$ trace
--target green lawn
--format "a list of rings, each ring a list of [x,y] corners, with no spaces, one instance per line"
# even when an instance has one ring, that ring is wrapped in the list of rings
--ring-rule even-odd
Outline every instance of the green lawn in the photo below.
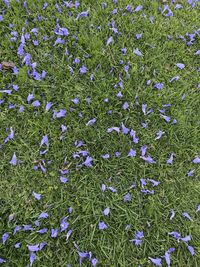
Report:
[[[79,5],[77,1],[45,0],[29,0],[25,2],[21,0],[1,0],[0,5],[0,62],[13,62],[16,67],[8,69],[5,63],[1,64],[0,77],[0,256],[0,265],[10,267],[36,266],[41,267],[55,267],[78,266],[83,259],[82,266],[127,267],[175,266],[180,267],[200,267],[200,261],[200,75],[200,3],[196,1],[104,0],[82,0]],[[171,266],[167,260],[169,256],[171,260]]]

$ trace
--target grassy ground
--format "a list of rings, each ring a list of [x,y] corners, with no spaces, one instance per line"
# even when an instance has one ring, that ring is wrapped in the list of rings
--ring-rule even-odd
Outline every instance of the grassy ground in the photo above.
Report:
[[[0,258],[7,260],[2,266],[27,266],[30,256],[36,256],[33,266],[47,267],[54,266],[79,266],[79,252],[92,252],[92,260],[89,255],[84,255],[82,266],[95,266],[95,257],[98,261],[97,266],[109,267],[154,266],[150,258],[162,260],[162,266],[168,266],[163,256],[168,249],[174,247],[175,251],[171,253],[171,266],[188,267],[200,267],[200,237],[199,214],[196,207],[200,204],[200,166],[191,161],[200,155],[200,135],[199,55],[195,54],[200,47],[199,38],[200,34],[199,9],[198,2],[194,7],[186,1],[169,1],[169,10],[161,12],[166,6],[158,1],[118,1],[105,0],[105,5],[102,1],[83,0],[79,7],[67,7],[63,1],[47,1],[48,6],[43,8],[45,1],[18,1],[12,0],[7,6],[5,1],[1,1],[0,6],[1,21],[0,26],[1,41],[0,50],[0,61],[13,61],[19,70],[12,71],[4,69],[0,72],[1,93],[0,118],[0,234],[5,242],[0,242]],[[147,145],[146,158],[149,154],[157,163],[150,164],[141,158],[141,148]],[[131,135],[122,133],[122,122],[127,128],[135,130],[139,141],[132,139]],[[138,231],[143,231],[144,236],[140,246],[130,242]],[[31,254],[27,246],[41,243],[48,242],[44,248]],[[92,168],[82,165],[87,158],[81,154],[81,150],[87,150],[87,156],[93,157]],[[191,240],[187,242],[168,234],[175,231],[183,237],[190,235]],[[69,226],[61,232],[60,223],[66,215]],[[60,109],[66,109],[66,117],[54,118]],[[39,74],[38,78],[30,74],[33,62],[38,62],[34,72]],[[153,109],[149,115],[142,111],[142,104],[147,104],[146,110]],[[48,213],[48,218],[37,220],[42,211]],[[51,228],[58,229],[58,237],[51,237]],[[66,36],[58,35],[60,28],[67,28]],[[131,148],[136,150],[136,157],[127,156]],[[172,153],[176,154],[171,165],[166,163]],[[115,131],[108,133],[107,128],[120,127],[120,132]],[[10,163],[14,152],[17,158],[16,166]],[[99,230],[99,222],[105,222],[107,229]],[[193,257],[187,247],[187,243],[196,251]],[[46,134],[49,142],[41,146],[41,141]],[[54,105],[48,111],[44,108],[49,101]],[[58,36],[66,43],[54,44]],[[160,139],[156,139],[156,134],[160,131],[165,132]],[[68,182],[64,183],[60,181],[60,176],[68,177]],[[157,83],[164,83],[161,90],[154,88]],[[33,191],[42,195],[38,201],[33,195]],[[47,227],[47,233],[41,234],[36,231]],[[5,140],[13,129],[15,137]],[[25,230],[23,225],[32,225],[33,230]],[[82,75],[80,68],[84,65],[88,70]],[[103,214],[104,209],[110,207],[109,216]],[[30,63],[24,59],[28,52],[31,56]],[[34,99],[28,102],[27,98],[29,94],[34,94]],[[13,235],[16,225],[23,228]],[[160,182],[156,187],[148,178]],[[177,62],[184,64],[185,68],[176,67]],[[138,55],[133,51],[138,48],[142,55]],[[85,143],[80,148],[77,144],[81,140]],[[97,122],[86,124],[94,117]],[[61,125],[67,126],[67,130],[62,132]],[[46,70],[46,77],[42,78],[40,74]],[[61,170],[68,170],[67,174],[61,175]],[[172,209],[175,213],[175,217],[170,219]],[[133,11],[125,9],[129,3]],[[188,213],[192,220],[185,217],[184,212]],[[19,248],[13,247],[17,242],[21,243]],[[80,99],[78,104],[72,102],[76,98]],[[109,154],[109,158],[101,158],[104,154]],[[20,43],[24,48],[24,52],[19,49]],[[176,75],[180,78],[169,82]],[[193,176],[186,174],[193,169]],[[114,156],[117,151],[121,153],[119,157]],[[142,178],[146,180],[146,185],[142,185]],[[73,62],[76,58],[80,59],[80,63]],[[45,148],[47,152],[41,155]],[[141,11],[139,5],[144,6]],[[119,91],[123,96],[119,98]],[[5,233],[10,234],[7,239]]]

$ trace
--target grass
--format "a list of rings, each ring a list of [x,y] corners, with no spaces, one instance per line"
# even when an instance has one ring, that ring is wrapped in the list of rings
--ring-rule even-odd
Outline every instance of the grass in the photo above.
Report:
[[[29,252],[26,245],[47,242],[47,246],[37,253],[37,259],[32,266],[79,266],[79,258],[75,244],[79,245],[80,251],[90,251],[98,260],[98,266],[108,267],[153,266],[148,257],[161,257],[171,246],[176,249],[171,255],[171,265],[181,267],[198,267],[200,263],[200,239],[199,214],[196,210],[199,203],[200,177],[200,168],[191,161],[200,154],[200,117],[199,106],[200,100],[198,82],[199,55],[194,55],[200,45],[198,34],[190,47],[185,44],[190,40],[186,33],[192,34],[200,28],[198,2],[193,9],[186,1],[182,1],[183,9],[174,9],[175,4],[168,3],[175,16],[165,17],[158,9],[164,5],[157,1],[134,1],[133,8],[141,4],[143,11],[130,13],[124,9],[130,3],[126,0],[119,0],[117,5],[109,0],[105,9],[101,8],[101,1],[84,0],[78,9],[62,7],[62,14],[58,12],[55,4],[63,5],[62,1],[47,1],[49,5],[46,9],[42,9],[44,1],[28,1],[26,11],[22,2],[10,1],[10,8],[2,3],[0,9],[4,20],[0,22],[1,30],[0,61],[13,61],[20,70],[17,75],[5,70],[0,72],[1,90],[9,89],[13,84],[19,86],[19,90],[9,95],[0,92],[0,99],[4,100],[0,107],[0,142],[2,146],[0,150],[0,235],[8,233],[9,237],[5,244],[0,243],[0,257],[8,260],[3,266],[16,267],[29,265]],[[17,53],[23,29],[32,35],[26,42],[24,50],[32,56],[31,62],[37,62],[37,72],[44,70],[48,73],[45,78],[38,82],[27,74],[29,67],[22,63],[23,59]],[[74,232],[66,241],[66,231],[61,233],[54,239],[50,237],[50,229],[59,227],[61,219],[69,215],[69,228]],[[107,133],[107,129],[114,126],[120,127],[122,123],[135,131],[140,140],[137,145],[132,142],[130,136],[115,132]],[[74,159],[73,154],[81,149],[87,149],[93,158],[93,168],[81,167],[82,158]],[[190,245],[195,248],[195,256],[190,255],[185,242],[178,242],[167,233],[174,231],[180,232],[182,236],[191,235]],[[157,187],[147,186],[149,190],[155,189],[154,195],[146,195],[141,192],[140,178],[150,178],[160,182]],[[65,44],[53,45],[57,37],[54,32],[58,18],[60,26],[69,29],[69,36],[60,38],[67,40]],[[148,147],[147,153],[156,160],[156,164],[145,163],[140,157],[140,149],[145,143]],[[46,154],[40,155],[40,141],[46,133],[49,139],[49,148]],[[170,103],[172,107],[166,107],[166,115],[177,120],[176,124],[166,122],[160,115],[159,109]],[[133,239],[136,231],[144,231],[144,237],[141,246],[136,246],[129,241]],[[13,231],[16,225],[32,224],[34,231],[20,231],[14,236]],[[53,110],[67,109],[67,117],[53,120]],[[69,169],[68,183],[62,184],[59,179],[61,169]],[[46,174],[39,170],[33,170],[35,161],[45,160]],[[42,104],[38,107],[34,107],[26,101],[29,92]],[[35,222],[42,211],[48,212],[49,217],[41,221],[41,227],[34,226]],[[4,145],[5,139],[9,133],[11,126],[15,133],[15,138]],[[147,103],[147,108],[153,108],[153,112],[145,116],[141,108],[143,103]],[[114,193],[108,189],[103,193],[101,189],[102,184],[116,188],[118,192]],[[120,34],[114,34],[109,25],[113,19]],[[107,230],[100,231],[97,224],[103,220],[108,226]],[[138,156],[131,158],[126,156],[131,148],[136,149]],[[17,167],[9,163],[15,151],[18,161]],[[87,146],[77,149],[74,143],[82,139]],[[165,164],[171,153],[176,155],[172,165]],[[76,19],[78,13],[89,10],[89,16]],[[87,74],[80,75],[79,69],[83,64],[88,68]],[[159,140],[154,140],[159,129],[166,133]],[[17,41],[9,41],[14,30],[18,32]],[[163,90],[155,90],[154,83],[164,83]],[[92,117],[98,119],[93,126],[85,126]],[[129,191],[132,197],[130,202],[124,202],[123,198]],[[110,206],[110,215],[106,218],[101,211]],[[32,195],[33,190],[43,197],[38,202]],[[42,235],[35,231],[44,227],[48,228],[48,232]],[[182,212],[188,212],[194,221],[188,220],[182,216]],[[54,104],[50,111],[45,111],[45,106],[48,101]],[[112,34],[114,42],[106,47],[106,41]],[[132,51],[137,48],[144,54],[141,58]],[[181,70],[176,67],[176,63],[185,63],[185,68]],[[188,170],[196,169],[192,178],[187,176]],[[176,213],[174,219],[170,221],[170,212],[172,208]],[[122,68],[130,61],[128,75]],[[61,124],[68,126],[67,132],[61,133]],[[173,76],[181,76],[178,81],[168,82]],[[34,28],[38,28],[38,37],[29,31]],[[79,97],[79,105],[74,105],[71,100]],[[125,102],[129,102],[129,108],[124,111],[122,107]],[[102,159],[101,154],[110,154],[110,159]],[[142,38],[136,41],[135,34],[143,33]],[[119,49],[127,47],[127,54],[123,55]],[[19,249],[13,248],[16,242],[22,242]],[[92,266],[86,258],[82,266]],[[119,158],[113,157],[116,151],[122,152]],[[81,60],[80,64],[73,64],[75,57]],[[40,45],[34,46],[31,40],[38,40]],[[120,90],[123,95],[122,99],[115,96]],[[112,15],[113,8],[118,8],[118,14]],[[148,123],[148,129],[141,126],[142,122]],[[21,105],[25,108],[23,113],[18,112]],[[123,89],[116,85],[122,80]],[[8,220],[10,214],[14,215],[13,221]],[[71,215],[68,211],[69,207],[74,208]],[[70,74],[70,67],[74,68],[74,74]],[[151,16],[155,17],[153,23],[149,20]],[[151,86],[145,83],[151,78]],[[90,74],[94,74],[94,80],[90,79]],[[15,108],[9,108],[9,104],[14,104]],[[187,41],[183,41],[179,36],[185,37]],[[131,188],[131,184],[136,184],[136,188]],[[42,40],[45,34],[48,41]],[[112,115],[106,114],[112,109]],[[89,96],[92,102],[86,101]],[[107,97],[110,102],[104,102]],[[164,259],[163,266],[167,266]],[[121,59],[124,63],[118,64]],[[72,15],[68,15],[71,9]],[[68,49],[69,55],[65,54]]]

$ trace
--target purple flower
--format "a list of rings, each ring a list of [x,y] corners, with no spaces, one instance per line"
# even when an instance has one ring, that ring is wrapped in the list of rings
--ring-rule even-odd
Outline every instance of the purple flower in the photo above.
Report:
[[[36,232],[40,234],[43,234],[47,232],[49,230],[47,228],[43,228],[37,231]]]
[[[142,110],[144,114],[145,115],[151,114],[150,113],[154,110],[151,108],[147,111],[146,112],[147,105],[146,104],[142,104]]]
[[[5,259],[1,258],[0,259],[0,264],[3,263],[7,262],[6,261]]]
[[[110,157],[110,155],[109,154],[105,154],[100,156],[104,159],[109,159]]]
[[[151,84],[151,80],[147,80],[146,84],[149,85]]]
[[[60,109],[60,111],[56,112],[58,111],[54,111],[53,117],[54,119],[57,118],[61,118],[66,116],[66,110],[64,109]]]
[[[127,193],[124,197],[124,202],[130,202],[132,197],[130,193]]]
[[[136,231],[135,238],[131,240],[130,241],[130,242],[134,242],[136,246],[138,246],[142,244],[142,238],[144,238],[144,234],[143,231],[138,231],[137,233]]]
[[[41,76],[43,79],[46,77],[46,71],[43,70]]]
[[[105,192],[106,189],[106,185],[104,184],[102,184],[101,188],[102,192]]]
[[[148,179],[148,181],[152,183],[153,187],[157,186],[161,183],[152,179]]]
[[[187,247],[192,256],[194,256],[195,255],[195,251],[193,247],[188,245]]]
[[[61,129],[62,133],[66,131],[67,131],[67,126],[66,126],[62,124],[61,127]]]
[[[57,38],[54,44],[55,47],[57,44],[64,44],[66,42],[64,40],[59,37],[60,38]]]
[[[126,54],[127,50],[126,48],[122,48],[121,50],[122,54]]]
[[[12,94],[12,90],[0,90],[0,93],[4,93],[10,95]]]
[[[141,38],[143,34],[144,33],[139,33],[141,34],[136,34],[135,37],[137,40]]]
[[[21,105],[19,109],[19,112],[22,113],[24,112],[24,106]]]
[[[113,37],[111,35],[107,40],[106,44],[107,46],[113,42]]]
[[[141,126],[146,129],[147,127],[148,129],[148,123],[143,122],[142,121]]]
[[[5,244],[9,236],[9,234],[8,233],[4,233],[2,236],[2,243]]]
[[[17,160],[16,154],[14,153],[10,162],[11,165],[16,166],[18,161]]]
[[[35,244],[37,245],[29,245],[27,246],[29,251],[31,252],[35,252],[40,251],[40,244]]]
[[[36,193],[33,191],[32,195],[36,198],[34,199],[40,200],[41,198],[41,194]]]
[[[142,10],[143,8],[143,6],[142,5],[138,5],[135,9],[134,12],[138,12]]]
[[[12,70],[14,75],[15,73],[17,75],[19,71],[19,69],[15,66],[15,68],[14,66]]]
[[[26,44],[22,43],[21,43],[18,48],[18,52],[17,53],[19,56],[23,56],[24,54],[24,45]]]
[[[87,167],[92,167],[92,163],[93,161],[92,157],[88,156],[87,156],[86,160],[83,162],[83,165]]]
[[[51,236],[52,238],[56,238],[58,235],[58,229],[51,229]]]
[[[72,233],[72,230],[69,230],[66,235],[66,240],[68,240]]]
[[[28,66],[32,65],[31,64],[31,60],[30,62],[31,58],[31,56],[28,52],[24,57],[23,61],[21,62],[24,63]]]
[[[180,9],[184,7],[180,4],[176,4],[175,7],[175,9]]]
[[[67,220],[67,217],[64,217],[61,221],[60,225],[61,231],[62,232],[66,230],[68,228],[69,224]]]
[[[33,42],[34,46],[38,46],[39,43],[38,40],[33,40]]]
[[[33,231],[35,229],[31,226],[33,225],[24,225],[23,228],[24,231]]]
[[[17,243],[13,246],[17,249],[20,248],[21,244],[19,241],[18,243]]]
[[[135,157],[136,155],[136,150],[130,149],[130,150],[127,156],[130,157]]]
[[[126,8],[126,10],[131,13],[132,13],[132,9],[131,5],[127,5]]]
[[[126,65],[124,66],[124,70],[127,74],[128,73],[129,67],[130,66]]]
[[[141,239],[144,238],[144,234],[143,231],[138,231],[137,233],[136,231],[135,238]]]
[[[58,229],[51,229],[51,236],[52,238],[56,238],[58,235]]]
[[[200,50],[199,50],[197,51],[196,51],[194,55],[200,55]]]
[[[200,205],[198,205],[196,211],[196,212],[200,212]]]
[[[85,258],[89,260],[91,260],[92,255],[91,252],[82,252],[78,251],[79,257],[79,264],[81,267],[83,259]]]
[[[18,91],[19,87],[18,85],[13,85],[13,89],[16,91]]]
[[[138,48],[134,49],[133,53],[134,52],[137,56],[143,56],[143,55]]]
[[[187,212],[183,212],[182,215],[184,217],[191,221],[193,221],[189,214]]]
[[[194,169],[192,170],[187,173],[188,177],[192,177],[195,171]]]
[[[48,139],[48,135],[44,135],[46,136],[42,136],[44,137],[42,138],[40,146],[44,145],[49,146]]]
[[[103,210],[103,214],[106,216],[108,216],[110,212],[110,208],[108,206],[107,208]]]
[[[30,101],[34,99],[34,95],[33,94],[29,94],[27,98],[27,102],[29,103]]]
[[[146,195],[150,195],[154,194],[154,190],[142,189],[141,188],[141,192],[145,194]]]
[[[146,111],[147,105],[146,104],[142,104],[142,111],[144,114],[145,115],[146,115]]]
[[[30,262],[30,266],[32,266],[37,257],[35,253],[30,253],[30,260],[29,258]]]
[[[172,238],[176,238],[174,239],[179,240],[181,237],[180,233],[174,231],[169,233],[168,234],[172,236],[174,237]]]
[[[160,258],[153,258],[149,257],[149,258],[151,261],[153,263],[157,266],[162,266],[162,259]]]
[[[130,135],[132,138],[134,143],[138,143],[139,141],[139,139],[136,135],[136,131],[135,131],[131,129],[130,134]]]
[[[44,11],[48,6],[48,3],[46,1],[43,6]]]
[[[88,71],[87,70],[86,66],[82,65],[83,66],[79,69],[80,73],[80,74],[84,74]]]
[[[152,156],[147,155],[149,156],[144,157],[146,156],[141,156],[139,157],[148,163],[152,164],[157,162],[155,161],[150,157]]]
[[[10,133],[4,141],[4,143],[6,143],[12,139],[14,138],[14,131],[12,127],[10,127]]]
[[[116,189],[110,186],[110,187],[107,188],[112,192],[115,193],[118,191]]]
[[[16,226],[13,232],[13,236],[14,235],[19,231],[21,230],[21,226]]]
[[[170,255],[175,249],[174,248],[170,248],[170,249],[166,251],[164,256],[167,266],[170,266],[171,261],[170,260]]]
[[[68,212],[71,214],[73,212],[73,208],[71,207],[69,207]]]
[[[79,103],[79,99],[77,98],[75,98],[71,100],[73,103],[77,105]]]
[[[93,258],[91,261],[93,267],[95,267],[97,265],[98,261],[96,258]]]
[[[122,130],[123,134],[126,134],[124,135],[128,134],[128,133],[130,129],[125,127],[125,126],[122,122]]]
[[[168,116],[161,114],[160,115],[166,122],[170,122],[171,120],[172,119]]]
[[[78,14],[76,19],[78,20],[79,18],[83,17],[87,17],[89,15],[89,11],[84,11]]]
[[[123,96],[121,92],[118,92],[116,96],[119,98],[122,98]]]
[[[44,212],[42,212],[39,216],[38,218],[40,219],[44,219],[49,217],[48,213]]]
[[[94,118],[90,120],[86,123],[86,126],[91,126],[92,125],[96,122],[96,118]]]
[[[143,179],[140,179],[141,184],[142,188],[145,188],[143,187],[147,185],[147,184],[146,180],[142,178]]]
[[[137,246],[140,246],[142,244],[142,240],[140,239],[133,239],[129,241],[133,243]]]
[[[193,159],[195,160],[191,161],[196,164],[199,164],[200,162],[200,157],[197,157]]]
[[[60,179],[61,183],[67,183],[68,182],[68,178],[64,177],[65,176],[60,176]]]
[[[156,83],[154,86],[154,88],[159,90],[163,89],[164,85],[164,83]]]
[[[182,63],[177,63],[176,66],[180,69],[184,69],[185,67],[186,66]]]
[[[122,152],[116,151],[115,153],[115,157],[118,157],[116,158],[120,157],[121,153]]]
[[[107,226],[103,221],[99,222],[99,226],[98,224],[99,230],[104,230],[108,228],[108,226]]]
[[[74,63],[79,64],[80,63],[80,59],[79,58],[75,58]]]
[[[156,140],[160,139],[165,132],[161,131],[160,131],[155,134],[157,135],[155,139]]]
[[[120,128],[118,127],[110,127],[112,128],[108,128],[107,131],[109,133],[113,132],[111,131],[116,131],[118,134],[120,132]]]
[[[169,17],[173,16],[173,12],[172,11],[169,7],[168,5],[164,5],[164,10],[163,8],[162,14],[167,17]],[[167,11],[169,12],[166,12]]]
[[[173,152],[167,160],[166,163],[169,164],[173,164],[174,154]]]
[[[141,156],[145,156],[147,150],[147,146],[145,145],[143,146],[142,146],[140,150],[141,152]]]
[[[181,241],[186,242],[190,241],[191,240],[191,236],[189,235],[181,238],[180,239]]]
[[[69,32],[67,28],[59,28],[53,32],[56,33],[54,34],[61,36],[68,36],[69,34]]]
[[[176,76],[172,78],[169,80],[170,83],[174,81],[175,79],[175,81],[179,80],[180,77],[178,76]]]
[[[53,104],[50,102],[49,101],[46,105],[45,110],[48,111],[49,111]]]

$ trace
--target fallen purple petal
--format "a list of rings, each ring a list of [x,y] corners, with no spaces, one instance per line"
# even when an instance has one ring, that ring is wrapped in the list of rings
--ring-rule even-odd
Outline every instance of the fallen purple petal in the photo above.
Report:
[[[17,158],[15,153],[14,153],[10,162],[11,165],[16,166],[18,162]]]
[[[192,256],[194,256],[195,255],[195,251],[193,247],[188,245],[187,247]]]
[[[104,230],[108,228],[108,226],[102,221],[103,222],[99,222],[99,230]]]
[[[191,161],[196,164],[199,164],[200,162],[200,157],[197,157],[193,159],[195,160]]]
[[[149,257],[149,258],[153,264],[155,264],[157,266],[162,266],[162,259],[160,258],[153,258]]]

